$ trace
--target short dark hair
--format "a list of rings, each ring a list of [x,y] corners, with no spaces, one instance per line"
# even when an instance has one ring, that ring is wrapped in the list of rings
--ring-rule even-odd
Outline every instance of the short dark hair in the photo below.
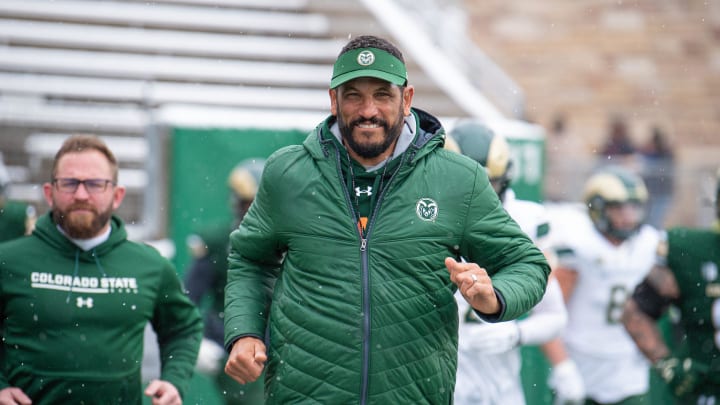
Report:
[[[71,136],[65,140],[61,147],[56,154],[54,159],[51,176],[54,180],[57,170],[58,163],[62,156],[69,153],[76,153],[88,150],[95,150],[101,153],[106,157],[110,164],[112,172],[113,181],[117,181],[118,175],[118,163],[115,156],[105,143],[100,138],[95,135],[81,134]]]
[[[361,48],[375,48],[383,50],[389,53],[405,64],[405,60],[401,52],[396,46],[386,39],[370,35],[363,35],[352,39],[343,47],[339,55],[339,56],[351,50]]]

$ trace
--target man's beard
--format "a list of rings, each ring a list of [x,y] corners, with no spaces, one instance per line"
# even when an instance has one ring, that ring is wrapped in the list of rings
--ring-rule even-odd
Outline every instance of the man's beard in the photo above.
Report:
[[[112,208],[110,207],[104,211],[98,212],[94,207],[81,204],[75,204],[63,211],[59,210],[55,203],[52,209],[52,214],[54,222],[62,228],[68,236],[74,239],[88,239],[97,236],[110,219],[112,214]],[[90,211],[81,213],[73,212],[77,209],[84,209]]]
[[[404,119],[401,106],[398,120],[391,128],[388,124],[388,122],[380,118],[363,119],[361,118],[351,121],[347,126],[339,114],[337,117],[339,129],[343,140],[351,150],[361,157],[367,159],[376,158],[384,152],[397,140],[401,133],[404,123]],[[381,126],[385,131],[385,135],[383,141],[379,143],[369,144],[364,144],[357,142],[353,135],[353,130],[358,124],[369,123]],[[359,132],[364,130],[358,127]]]

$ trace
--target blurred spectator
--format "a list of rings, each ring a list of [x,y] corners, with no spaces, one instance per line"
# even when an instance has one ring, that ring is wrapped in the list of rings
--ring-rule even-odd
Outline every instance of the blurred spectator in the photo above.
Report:
[[[663,228],[665,216],[673,196],[674,172],[674,162],[673,153],[664,132],[658,127],[653,127],[650,138],[639,150],[641,158],[641,174],[647,186],[650,196],[648,218],[648,223],[659,228]]]
[[[615,156],[627,156],[632,155],[637,151],[629,135],[626,122],[622,117],[616,116],[611,119],[608,136],[600,152],[602,155],[611,158]]]
[[[35,210],[33,206],[22,202],[9,200],[8,191],[11,184],[11,178],[5,165],[2,153],[0,153],[0,242],[16,238],[25,235],[29,235],[33,230],[36,218]]]
[[[580,190],[592,167],[590,150],[583,137],[568,131],[566,117],[560,113],[554,119],[546,141],[546,172],[544,184],[544,193],[546,201],[580,201]]]

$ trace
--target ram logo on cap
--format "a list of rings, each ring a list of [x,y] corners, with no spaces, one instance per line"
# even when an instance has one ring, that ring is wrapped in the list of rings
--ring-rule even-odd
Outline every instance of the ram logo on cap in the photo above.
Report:
[[[358,54],[357,61],[361,66],[368,66],[375,62],[375,56],[371,51],[367,50]]]

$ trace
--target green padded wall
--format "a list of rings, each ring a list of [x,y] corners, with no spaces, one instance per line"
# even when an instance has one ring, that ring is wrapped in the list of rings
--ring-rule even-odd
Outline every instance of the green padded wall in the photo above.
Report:
[[[301,144],[307,135],[307,131],[297,130],[186,128],[176,128],[171,131],[170,144],[170,155],[169,228],[169,235],[176,247],[175,263],[181,275],[190,262],[185,242],[186,237],[203,224],[225,222],[229,227],[232,222],[232,214],[230,210],[230,197],[227,181],[228,175],[235,165],[246,158],[257,157],[265,158],[281,147],[292,144]]]

